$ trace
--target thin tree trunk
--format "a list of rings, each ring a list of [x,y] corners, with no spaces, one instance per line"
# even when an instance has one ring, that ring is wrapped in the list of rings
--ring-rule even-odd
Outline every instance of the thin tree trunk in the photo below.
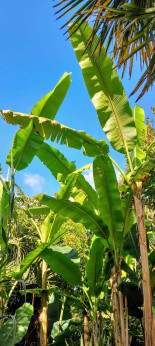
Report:
[[[83,322],[84,328],[84,344],[85,346],[89,346],[89,323],[87,314],[86,310],[84,310],[84,314],[83,318],[84,318]]]
[[[94,346],[97,346],[97,325],[96,321],[93,321],[93,334]]]
[[[118,294],[119,298],[119,315],[120,319],[121,335],[121,346],[125,346],[125,330],[124,311],[123,298],[123,294],[120,290]],[[121,272],[119,268],[119,271],[117,279],[118,285],[121,283]]]
[[[151,287],[150,278],[149,267],[147,249],[147,241],[145,227],[145,221],[144,206],[141,199],[141,193],[139,192],[140,193],[135,196],[134,197],[135,205],[137,216],[138,235],[139,241],[141,258],[142,272],[143,291],[144,301],[144,310],[145,332],[145,346],[153,346],[152,333],[153,316],[152,315],[152,298]]]
[[[41,303],[41,307],[40,322],[40,346],[46,346],[47,344],[47,325],[48,327],[47,318],[47,291],[46,293],[47,285],[47,264],[43,259],[42,266],[42,289],[44,290],[42,293]]]
[[[113,268],[112,271],[112,290],[111,297],[113,312],[112,317],[112,321],[111,321],[113,329],[112,338],[114,334],[115,345],[117,346],[120,346],[121,344],[121,328],[120,324],[119,309],[119,301],[118,297],[117,282],[115,268]]]
[[[125,295],[125,346],[129,346],[129,342],[128,329],[128,307],[127,302],[127,298]]]
[[[2,322],[3,312],[3,289],[1,285],[0,288],[0,328],[2,326]]]
[[[153,314],[152,328],[152,345],[155,346],[155,314]]]
[[[100,341],[102,341],[103,333],[103,318],[101,310],[99,313],[99,331]]]

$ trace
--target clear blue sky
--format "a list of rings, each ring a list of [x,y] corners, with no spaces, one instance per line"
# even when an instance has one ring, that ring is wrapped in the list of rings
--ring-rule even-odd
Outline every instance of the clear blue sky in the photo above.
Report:
[[[0,0],[0,12],[1,16],[0,23],[1,43],[0,66],[0,109],[10,109],[21,112],[29,113],[34,104],[44,95],[52,89],[65,71],[72,72],[72,83],[66,98],[57,115],[56,120],[68,126],[79,130],[83,130],[98,139],[105,139],[104,134],[99,124],[95,110],[90,100],[85,86],[83,80],[81,71],[76,59],[74,52],[69,41],[65,41],[63,34],[59,29],[63,21],[55,21],[54,10],[52,6],[54,2],[50,0]],[[16,182],[21,186],[25,193],[31,196],[39,192],[37,183],[40,183],[40,192],[45,192],[52,195],[60,186],[36,157],[26,170],[17,173]],[[7,167],[5,164],[6,157],[11,147],[12,139],[18,128],[7,124],[0,117],[0,161],[5,177],[7,172]],[[91,159],[83,156],[81,152],[69,149],[64,146],[57,146],[67,157],[70,160],[76,161],[78,168],[92,161]],[[127,70],[123,83],[128,97],[140,75],[138,59],[134,64],[134,71],[131,81],[129,79]],[[152,119],[152,113],[149,107],[154,106],[154,94],[155,88],[152,88],[137,104],[143,107],[146,115],[149,115]],[[111,154],[123,169],[124,165],[123,157],[112,150]],[[135,95],[130,99],[130,103],[133,108],[136,97]]]

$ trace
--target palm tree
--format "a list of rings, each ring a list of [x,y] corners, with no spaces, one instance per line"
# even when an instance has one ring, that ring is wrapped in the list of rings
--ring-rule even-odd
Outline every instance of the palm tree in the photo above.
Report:
[[[61,28],[63,28],[68,24],[72,23],[70,27],[75,29],[74,32],[85,21],[91,21],[92,25],[92,30],[86,46],[91,45],[97,32],[98,34],[98,40],[94,50],[100,54],[102,45],[105,44],[105,54],[110,49],[112,52],[112,58],[116,60],[117,67],[123,66],[122,77],[123,77],[127,62],[129,59],[129,74],[131,77],[134,57],[139,51],[139,59],[141,70],[145,65],[145,70],[131,94],[132,95],[143,85],[142,89],[137,99],[140,99],[153,83],[155,76],[155,61],[154,40],[153,31],[155,28],[155,15],[154,0],[135,0],[131,1],[113,0],[62,0],[53,7],[60,7],[55,14],[59,14],[57,20],[75,9],[73,14]]]

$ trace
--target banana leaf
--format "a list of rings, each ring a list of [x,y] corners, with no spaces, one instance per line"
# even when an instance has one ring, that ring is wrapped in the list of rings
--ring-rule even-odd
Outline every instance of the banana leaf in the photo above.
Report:
[[[110,57],[106,53],[106,57],[104,47],[101,48],[100,54],[98,54],[98,49],[94,53],[94,48],[96,47],[98,40],[97,36],[94,37],[92,45],[85,48],[91,33],[92,29],[85,21],[78,29],[76,26],[76,31],[74,33],[75,27],[69,31],[70,35],[70,39],[78,61],[81,68],[84,79],[89,95],[98,115],[99,121],[109,141],[114,149],[124,154],[134,149],[136,142],[136,129],[133,115],[125,91]]]

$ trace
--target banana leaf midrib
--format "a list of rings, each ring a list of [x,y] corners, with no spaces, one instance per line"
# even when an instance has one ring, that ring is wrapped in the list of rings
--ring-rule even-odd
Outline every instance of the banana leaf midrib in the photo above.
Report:
[[[107,84],[106,84],[99,67],[96,61],[96,59],[94,59],[93,60],[92,55],[88,47],[87,49],[87,52],[89,56],[90,61],[91,59],[92,64],[95,64],[100,76],[104,86],[106,90],[107,91],[111,106],[113,110],[115,116],[116,122],[118,126],[121,135],[122,141],[123,142],[128,158],[129,156],[129,154],[127,144],[124,135],[123,131],[120,124],[118,115],[114,105],[113,104],[109,91]],[[87,41],[80,27],[79,29],[83,38],[83,40],[86,46]]]
[[[24,128],[25,128],[29,125],[30,121],[34,119],[34,120],[38,121],[39,126],[40,125],[45,122],[47,123],[49,122],[52,126],[56,125],[59,127],[59,131],[64,129],[65,131],[69,130],[71,133],[76,134],[82,139],[81,146],[85,143],[94,145],[94,141],[97,148],[98,147],[101,152],[103,153],[103,147],[96,139],[89,135],[84,131],[78,131],[60,123],[54,120],[50,120],[50,119],[45,117],[41,117],[34,115],[19,112],[15,112],[11,110],[0,110],[1,113],[4,119],[8,121],[8,123],[15,125],[20,125],[25,127]],[[24,126],[23,124],[22,122],[18,120],[17,123],[14,124],[13,119],[17,117],[23,118],[27,118],[29,122],[28,124]],[[82,134],[86,135],[90,138],[86,139],[84,138]],[[12,123],[10,120],[10,114],[8,113],[12,113]],[[33,123],[34,127],[34,131],[35,129],[35,123]],[[43,137],[42,135],[39,136]],[[40,123],[39,121],[40,118]]]

